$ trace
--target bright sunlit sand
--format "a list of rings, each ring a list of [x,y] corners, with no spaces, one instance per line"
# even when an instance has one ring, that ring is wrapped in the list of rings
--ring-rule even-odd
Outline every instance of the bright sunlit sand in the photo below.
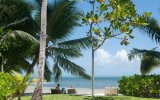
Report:
[[[87,88],[75,88],[77,93],[75,94],[80,95],[91,96],[91,91],[92,93],[91,89]],[[106,89],[95,89],[95,96],[104,96],[105,90]],[[50,88],[52,87],[43,87],[43,93],[46,94],[51,94],[51,89],[55,88],[56,87]],[[24,93],[28,94],[32,94],[34,91],[35,86],[29,86],[26,90],[26,92]],[[66,91],[68,89],[70,89],[66,87]]]

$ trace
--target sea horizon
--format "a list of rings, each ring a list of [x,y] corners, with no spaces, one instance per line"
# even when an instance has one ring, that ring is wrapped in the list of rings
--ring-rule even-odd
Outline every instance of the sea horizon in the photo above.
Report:
[[[82,78],[78,77],[62,77],[59,82],[55,82],[53,77],[52,79],[51,77],[51,81],[49,82],[44,82],[43,85],[45,87],[55,88],[57,84],[60,84],[60,87],[63,88],[63,87],[66,88],[70,87],[79,88],[91,88],[91,84],[92,80],[86,80]],[[94,84],[95,89],[104,89],[106,87],[118,87],[118,79],[119,81],[121,77],[117,77],[113,76],[115,77],[95,77]]]

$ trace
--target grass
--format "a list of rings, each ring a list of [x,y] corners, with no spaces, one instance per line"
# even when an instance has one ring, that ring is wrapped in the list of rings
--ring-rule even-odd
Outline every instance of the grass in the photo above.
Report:
[[[60,94],[62,95],[47,95],[43,96],[43,100],[158,100],[160,99],[146,98],[133,97],[127,96],[119,96],[105,97],[101,97],[103,96],[99,97],[93,97],[95,98],[84,96],[76,96],[64,95]],[[21,98],[23,99],[21,100],[31,100],[31,96],[25,96]]]

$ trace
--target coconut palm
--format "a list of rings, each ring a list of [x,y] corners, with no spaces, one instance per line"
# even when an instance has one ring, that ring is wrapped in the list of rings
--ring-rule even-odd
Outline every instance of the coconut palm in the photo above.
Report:
[[[64,0],[56,1],[58,2],[53,2],[49,4],[48,9],[48,17],[47,30],[46,57],[45,70],[44,75],[47,80],[49,80],[52,73],[54,74],[56,79],[60,77],[62,70],[61,72],[62,69],[71,73],[72,74],[88,79],[91,78],[86,73],[84,69],[80,66],[71,61],[73,59],[82,56],[80,49],[84,48],[88,48],[90,45],[89,38],[84,37],[80,39],[70,40],[68,38],[71,34],[72,33],[72,29],[76,26],[80,26],[81,25],[77,22],[79,21],[79,16],[82,14],[76,9],[75,4],[75,2],[71,2]],[[30,67],[27,66],[28,70],[28,74],[32,72],[35,65],[38,64],[39,50],[39,44],[31,53],[29,57],[25,58],[22,58],[25,60],[21,63],[24,64],[30,64]],[[40,25],[40,9],[37,9],[35,14],[34,19],[35,20],[31,19],[31,22],[35,24],[31,25],[28,29],[30,29],[33,27],[39,27]],[[29,21],[22,20],[17,22],[15,26],[9,27],[13,30],[16,29],[23,30],[24,28],[18,26],[24,26],[22,25],[26,23]],[[39,28],[37,28],[36,29],[36,30],[30,30],[35,32],[31,33],[31,35],[35,37],[38,41],[40,37],[39,32]],[[53,71],[51,69],[50,70],[47,62],[50,58],[51,58],[55,65],[49,67],[51,67],[52,67]],[[35,0],[34,4],[35,8],[39,8],[41,7],[41,3],[39,0]],[[19,0],[17,0],[13,0],[15,2]],[[20,0],[21,1],[25,2],[24,0]],[[32,15],[30,14],[28,13],[28,15]],[[38,33],[37,31],[37,29],[38,29]],[[4,2],[7,3],[9,2]],[[17,15],[18,16],[19,12]]]
[[[75,2],[70,2],[65,0],[61,0],[59,1],[50,3],[48,6],[47,13],[48,20],[47,27],[47,34],[46,53],[46,54],[45,74],[45,78],[48,79],[50,78],[50,74],[52,74],[52,72],[50,71],[47,63],[49,58],[50,58],[53,60],[54,64],[52,67],[53,73],[55,76],[56,80],[58,80],[59,79],[61,75],[62,69],[69,72],[74,75],[80,76],[84,78],[89,79],[90,77],[86,74],[84,69],[70,60],[71,59],[76,58],[82,56],[82,55],[80,51],[81,48],[88,48],[90,45],[89,38],[85,37],[80,39],[70,40],[68,40],[68,38],[71,34],[72,30],[75,26],[80,26],[80,24],[78,22],[79,19],[81,14],[75,7]],[[29,72],[33,71],[34,64],[36,64],[38,60],[38,56],[37,56],[39,51],[38,50],[33,61],[35,61],[32,67],[30,67]],[[39,17],[39,13],[37,13],[36,18],[37,20],[41,19]],[[37,4],[38,5],[40,6],[41,3],[37,0],[38,1]],[[36,36],[39,37],[39,36],[40,35]],[[41,7],[36,7],[39,8]]]
[[[137,56],[141,58],[141,61],[140,70],[142,74],[146,74],[150,72],[153,69],[157,67],[159,67],[160,63],[160,52],[156,51],[155,52],[156,48],[154,48],[150,50],[147,50],[143,49],[145,50],[135,49],[131,50],[130,54],[129,55],[129,60],[131,60],[137,57]],[[155,18],[148,17],[146,18],[142,16],[142,18],[146,20],[148,24],[147,26],[140,26],[136,27],[138,28],[145,34],[146,34],[154,41],[158,44],[160,43],[160,26],[158,22]]]

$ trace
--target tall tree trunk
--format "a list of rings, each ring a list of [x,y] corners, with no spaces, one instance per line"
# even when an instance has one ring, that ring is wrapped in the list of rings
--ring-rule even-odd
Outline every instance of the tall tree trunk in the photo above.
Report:
[[[90,26],[90,30],[89,30],[91,38],[92,46],[92,52],[91,50],[92,54],[92,97],[94,97],[94,43],[92,30],[93,26],[94,23],[91,23]],[[91,14],[94,15],[95,9],[95,1],[97,0],[93,0],[92,9],[93,13]]]
[[[32,96],[32,100],[42,100],[42,90],[43,80],[44,72],[45,58],[46,42],[46,34],[47,18],[47,0],[42,0],[41,15],[41,29],[40,42],[39,61],[39,69],[38,74],[39,74],[37,83],[36,87]]]
[[[94,48],[92,44],[92,98],[94,95]]]

